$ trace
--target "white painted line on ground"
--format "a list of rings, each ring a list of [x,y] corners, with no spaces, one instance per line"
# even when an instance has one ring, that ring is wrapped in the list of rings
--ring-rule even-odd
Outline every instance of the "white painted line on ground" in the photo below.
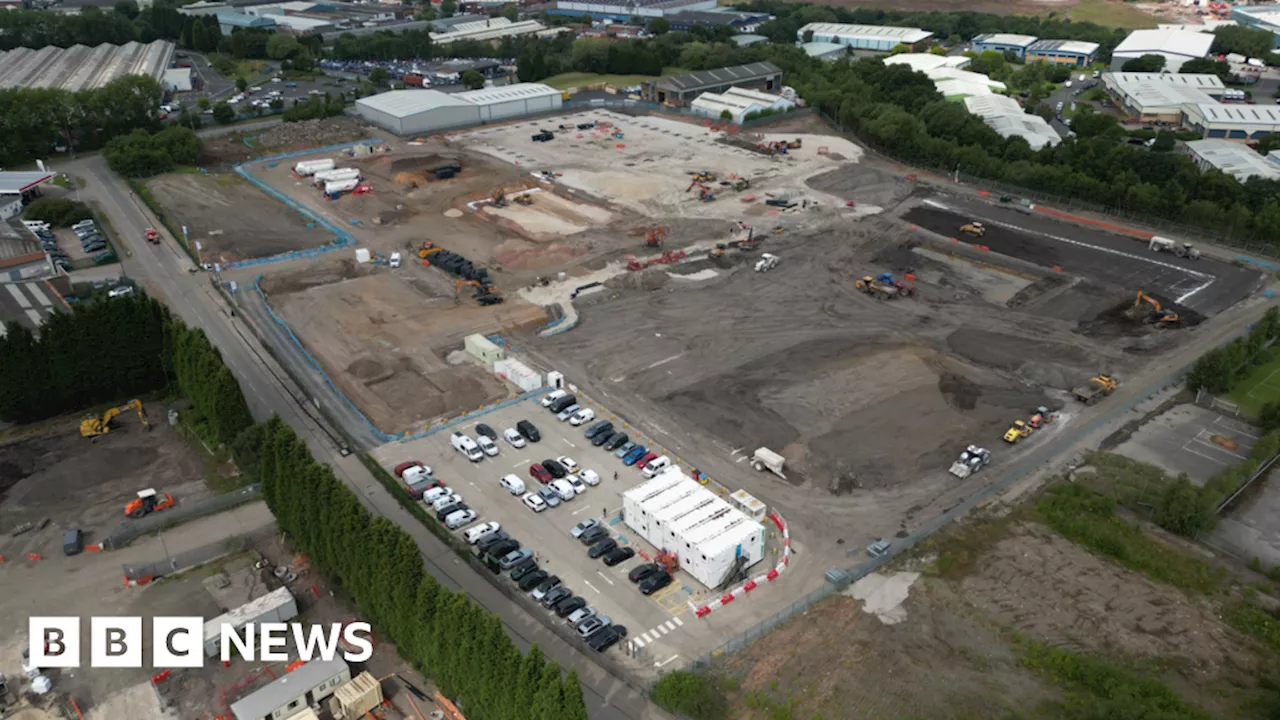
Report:
[[[39,327],[42,321],[42,317],[37,311],[30,309],[25,309],[25,313],[35,326]]]
[[[1182,449],[1187,452],[1197,455],[1216,464],[1224,465],[1227,463],[1199,452],[1190,448],[1185,444]]]
[[[650,638],[648,632],[644,633],[635,640],[646,644],[652,642],[655,638]]]
[[[590,589],[600,595],[600,591],[598,591],[595,587],[591,585],[589,581],[584,581],[584,582]]]
[[[585,507],[583,507],[576,510],[571,514],[575,516],[584,510],[589,509]]]
[[[683,625],[683,622],[678,618],[680,617],[674,617],[673,620],[675,623],[677,627]]]
[[[662,635],[667,635],[670,631],[665,624],[659,626],[653,631],[661,634]]]
[[[571,447],[576,449],[576,445],[574,444],[570,441],[566,439],[563,441]]]
[[[1249,437],[1255,440],[1259,439],[1259,436],[1254,435],[1227,424],[1222,425],[1235,433]],[[1214,422],[1215,426],[1219,424],[1225,419],[1223,416],[1219,416]]]
[[[518,468],[524,465],[524,461],[519,461],[512,465],[513,468]]]
[[[52,303],[36,283],[29,283],[25,285],[40,304],[45,307],[51,307]]]
[[[647,366],[644,370],[652,369],[673,361],[681,357],[686,353],[680,353],[655,362]]]
[[[1220,445],[1211,441],[1212,434],[1209,435],[1210,440],[1200,437],[1208,432],[1202,430],[1191,442],[1195,442],[1205,446],[1213,450],[1224,453],[1243,460],[1248,460],[1247,456],[1234,452]]]
[[[679,656],[678,654],[672,656],[666,660],[659,663],[655,663],[655,667],[662,667],[671,662],[677,659]]]
[[[638,637],[631,640],[635,647],[642,648],[648,643],[640,637]]]
[[[20,290],[13,284],[6,284],[5,286],[11,295],[19,304],[23,308],[31,308],[32,304]]]
[[[613,581],[606,576],[601,571],[597,571],[597,572],[601,577],[603,579],[608,583],[611,585],[614,585]]]

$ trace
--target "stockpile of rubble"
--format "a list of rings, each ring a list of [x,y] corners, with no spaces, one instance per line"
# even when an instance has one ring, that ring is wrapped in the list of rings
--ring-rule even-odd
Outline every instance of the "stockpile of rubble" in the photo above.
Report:
[[[359,139],[369,136],[366,127],[350,118],[342,117],[282,123],[263,130],[251,141],[255,149],[281,151],[326,146]]]

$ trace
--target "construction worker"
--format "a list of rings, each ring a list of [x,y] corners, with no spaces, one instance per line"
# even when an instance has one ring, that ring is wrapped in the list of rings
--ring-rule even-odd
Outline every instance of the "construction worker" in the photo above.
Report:
[[[618,472],[616,471],[615,470],[613,474],[613,478],[616,482],[618,479]]]

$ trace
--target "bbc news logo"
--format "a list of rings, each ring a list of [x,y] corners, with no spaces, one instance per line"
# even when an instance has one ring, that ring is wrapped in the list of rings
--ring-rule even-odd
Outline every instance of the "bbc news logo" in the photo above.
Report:
[[[248,661],[283,662],[292,659],[286,650],[291,639],[299,659],[331,661],[341,653],[346,662],[367,662],[373,651],[370,625],[364,622],[308,627],[301,623],[247,623],[242,630],[231,624],[222,624],[217,637],[217,656],[221,662],[230,662],[236,655]],[[150,638],[152,668],[200,668],[206,660],[205,620],[201,617],[169,616],[152,618]],[[89,635],[90,667],[109,668],[144,668],[144,645],[143,618],[125,616],[91,617]],[[75,668],[81,665],[81,619],[77,617],[30,617],[29,622],[29,655],[32,666],[45,668]]]

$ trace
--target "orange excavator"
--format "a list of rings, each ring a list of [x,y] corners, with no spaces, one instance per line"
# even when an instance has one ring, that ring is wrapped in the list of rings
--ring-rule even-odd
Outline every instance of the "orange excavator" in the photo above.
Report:
[[[146,489],[137,493],[137,498],[129,502],[124,511],[127,516],[137,519],[153,512],[160,512],[173,506],[175,502],[171,494],[167,493],[161,495],[154,489]]]
[[[1150,305],[1151,310],[1145,318],[1146,322],[1154,324],[1158,327],[1168,327],[1180,323],[1180,316],[1170,308],[1164,308],[1157,299],[1140,290],[1136,294],[1134,309],[1140,308],[1144,303]]]
[[[667,230],[663,227],[655,227],[645,232],[645,247],[662,247],[667,235]]]
[[[431,241],[424,241],[418,251],[418,256],[425,261],[431,254],[441,251],[443,249],[438,247]]]

